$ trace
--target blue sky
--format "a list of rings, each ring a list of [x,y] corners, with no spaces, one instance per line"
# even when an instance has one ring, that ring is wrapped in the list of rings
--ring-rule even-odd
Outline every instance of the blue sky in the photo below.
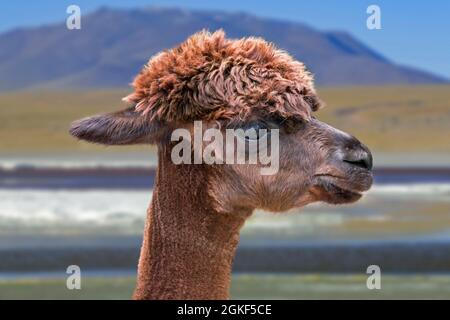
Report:
[[[29,1],[23,0],[3,1],[0,7],[0,33],[16,27],[31,26],[63,21],[67,18],[66,9],[69,4],[78,4],[83,14],[94,10],[102,6],[121,8],[132,8],[152,5],[198,9],[213,9],[231,11],[243,11],[255,15],[305,23],[320,30],[344,30],[352,34],[396,63],[413,66],[450,78],[450,1],[438,0],[331,0],[272,0],[268,1],[258,0],[195,0],[183,1],[179,0],[157,1],[129,0],[52,0]],[[367,30],[366,25],[366,7],[371,4],[375,4],[381,7],[382,30]]]

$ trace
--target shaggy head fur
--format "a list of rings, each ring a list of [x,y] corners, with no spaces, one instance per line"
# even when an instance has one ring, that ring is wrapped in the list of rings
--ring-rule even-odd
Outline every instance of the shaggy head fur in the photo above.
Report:
[[[296,118],[309,119],[311,111],[317,110],[321,105],[313,86],[313,78],[302,63],[295,60],[288,54],[260,38],[246,38],[238,40],[226,39],[223,30],[212,33],[202,31],[192,36],[176,48],[162,52],[151,58],[133,82],[134,92],[123,100],[136,105],[136,110],[149,115],[151,119],[167,122],[176,121],[241,119],[245,121],[254,111],[264,114],[275,114],[283,118]]]

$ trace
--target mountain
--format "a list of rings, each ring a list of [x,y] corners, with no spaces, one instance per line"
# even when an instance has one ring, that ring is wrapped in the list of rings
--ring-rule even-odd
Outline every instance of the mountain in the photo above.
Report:
[[[206,11],[195,11],[152,7],[147,9],[125,10],[103,8],[81,17],[81,30],[68,30],[64,23],[32,28],[16,29],[0,35],[0,91],[27,88],[93,88],[126,86],[143,65],[153,54],[177,44],[193,33],[205,28],[213,31],[223,27],[229,37],[260,36],[275,43],[305,63],[315,75],[318,84],[324,85],[441,83],[447,80],[426,72],[394,64],[347,33],[339,32],[322,32],[302,24],[255,17],[244,13],[230,13]]]

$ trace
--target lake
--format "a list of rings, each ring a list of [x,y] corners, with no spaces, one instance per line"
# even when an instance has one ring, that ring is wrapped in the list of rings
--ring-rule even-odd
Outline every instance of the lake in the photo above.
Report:
[[[253,283],[255,288],[262,286],[256,279],[269,279],[278,297],[285,297],[289,289],[295,298],[309,296],[304,286],[312,289],[311,294],[326,297],[333,295],[333,290],[345,292],[364,276],[367,266],[373,264],[380,265],[390,283],[409,288],[403,281],[412,282],[417,286],[435,285],[430,292],[409,292],[414,296],[440,297],[443,291],[438,289],[450,281],[450,170],[444,167],[420,168],[381,167],[375,170],[375,185],[358,203],[342,206],[334,206],[318,203],[287,213],[272,213],[257,211],[244,226],[234,268],[236,283],[236,297],[260,297],[257,290],[247,292],[245,283]],[[20,294],[20,284],[23,279],[39,279],[51,288],[54,284],[51,279],[64,277],[64,269],[71,264],[79,264],[95,283],[108,276],[131,288],[136,266],[147,207],[150,200],[155,170],[137,165],[133,167],[89,167],[19,166],[0,169],[0,281],[0,288],[12,288],[11,295]],[[327,288],[321,295],[311,288],[320,283]],[[297,292],[288,284],[299,283]],[[393,287],[387,294],[391,296],[396,292]],[[404,289],[403,295],[411,289]]]

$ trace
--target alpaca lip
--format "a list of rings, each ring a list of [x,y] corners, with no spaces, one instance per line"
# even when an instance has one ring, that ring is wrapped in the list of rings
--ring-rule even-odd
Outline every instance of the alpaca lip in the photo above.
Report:
[[[319,201],[323,201],[332,204],[343,204],[355,202],[361,198],[363,189],[361,186],[356,186],[351,183],[347,179],[330,175],[316,175],[316,181],[314,185],[315,187],[313,193],[315,193]]]
[[[362,192],[367,191],[370,187],[372,183],[372,178],[370,174],[362,181],[359,179],[346,178],[339,176],[331,174],[317,174],[316,176],[318,183],[318,185],[328,191],[341,193],[343,192],[348,193],[359,196],[362,196]]]

